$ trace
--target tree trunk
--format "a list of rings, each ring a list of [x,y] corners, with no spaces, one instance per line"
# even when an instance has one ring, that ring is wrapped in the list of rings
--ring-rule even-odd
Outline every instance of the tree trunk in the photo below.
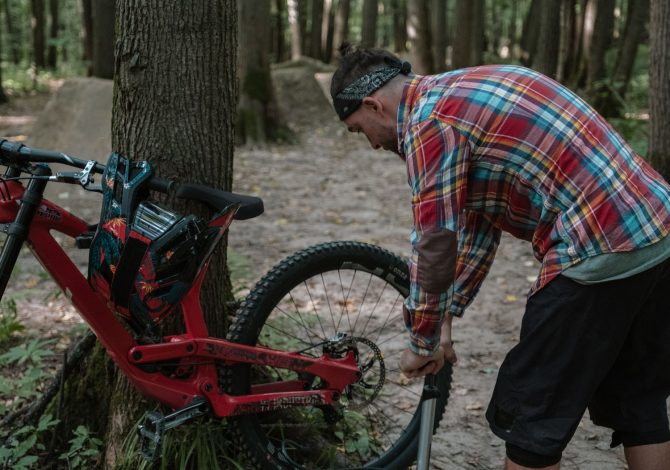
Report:
[[[21,39],[21,33],[20,29],[15,28],[15,24],[14,17],[12,13],[12,9],[10,6],[10,0],[4,0],[5,23],[6,27],[7,35],[9,42],[5,49],[10,50],[12,62],[18,65],[20,62],[22,56],[20,47]]]
[[[109,79],[113,78],[114,74],[114,52],[115,30],[115,0],[93,0],[92,5],[93,37],[93,57],[92,68],[93,76]]]
[[[570,75],[572,68],[573,70],[575,60],[577,40],[576,37],[576,0],[563,0],[561,16],[561,33],[559,59],[557,74],[557,80],[565,83]]]
[[[605,54],[610,47],[612,42],[614,23],[614,14],[615,0],[598,0],[592,41],[589,55],[587,77],[587,85],[589,92],[589,96],[591,103],[595,103],[599,101],[607,91],[604,81],[607,75],[607,71],[605,63]]]
[[[1,40],[2,42],[2,34],[0,34],[0,104],[2,104],[8,102],[8,98],[6,94],[2,85],[2,59],[3,57],[2,52],[3,50]]]
[[[543,9],[542,0],[532,0],[528,11],[524,19],[521,42],[521,59],[523,64],[528,65],[533,64],[535,52],[537,49],[540,31],[541,13]]]
[[[82,28],[83,36],[83,59],[87,64],[87,73],[90,77],[93,73],[92,67],[93,55],[93,31],[92,8],[92,0],[82,0],[82,22],[83,30]]]
[[[338,3],[337,10],[335,18],[333,44],[335,49],[339,48],[342,43],[348,39],[349,31],[350,4],[350,0],[339,0]]]
[[[284,0],[275,0],[275,8],[276,10],[274,19],[275,23],[273,34],[274,39],[273,42],[273,48],[275,56],[275,62],[279,63],[285,60],[284,53],[285,49],[284,38],[284,24],[282,19]]]
[[[238,108],[236,131],[236,139],[238,143],[253,142],[265,142],[272,131],[273,126],[270,106],[272,99],[272,92],[268,52],[270,48],[270,0],[256,0],[252,2],[241,0],[237,0],[240,27],[238,31],[239,39],[238,43],[243,46],[238,51],[238,75],[240,79],[240,98]]]
[[[519,58],[518,47],[517,29],[518,13],[518,0],[511,0],[511,12],[509,25],[508,29],[509,49],[509,55],[513,60]]]
[[[116,13],[119,29],[116,45],[117,68],[115,74],[112,120],[112,150],[136,159],[148,159],[161,177],[210,185],[227,190],[231,190],[236,93],[237,14],[235,0],[202,0],[185,2],[177,0],[147,3],[143,0],[117,0]],[[121,444],[145,409],[155,407],[154,402],[146,404],[125,378],[115,370],[99,348],[81,369],[81,374],[72,374],[66,388],[65,416],[68,425],[65,429],[72,429],[78,424],[85,424],[106,444],[104,468],[110,469],[120,457]],[[225,333],[226,301],[230,299],[230,284],[226,273],[225,242],[211,262],[201,298],[210,336],[222,337]],[[181,214],[190,211],[184,201],[176,199],[169,206]],[[69,437],[70,431],[59,433]]]
[[[312,0],[312,7],[310,39],[310,56],[316,59],[320,60],[322,55],[321,43],[322,39],[322,26],[324,14],[324,0]]]
[[[562,0],[545,0],[544,5],[541,11],[539,20],[540,26],[536,55],[533,59],[533,68],[538,71],[550,77],[555,77],[558,63],[559,48],[560,42],[560,13]]]
[[[651,0],[650,25],[650,123],[649,158],[652,165],[662,174],[666,181],[670,181],[670,44],[670,3],[666,0]]]
[[[405,0],[390,0],[392,1],[391,5],[393,18],[393,26],[394,46],[395,52],[400,53],[407,51],[407,9],[405,4]]]
[[[57,50],[58,52],[57,44],[59,28],[59,0],[49,0],[49,7],[51,19],[50,30],[50,43],[48,47],[47,64],[50,69],[55,69],[57,65]]]
[[[36,68],[40,71],[45,65],[45,25],[44,0],[31,0],[32,22],[33,56],[33,61]]]
[[[649,0],[629,1],[625,31],[621,40],[616,63],[612,75],[610,92],[596,106],[605,116],[614,117],[620,116],[625,97],[632,74],[639,45],[644,37],[646,24],[649,17]]]
[[[362,19],[361,42],[361,47],[374,47],[376,43],[376,34],[378,10],[378,0],[363,0]]]
[[[438,72],[446,70],[447,31],[447,2],[443,0],[432,0],[431,16],[431,23],[430,28],[431,32],[433,67],[433,72]]]
[[[431,43],[430,22],[428,14],[428,9],[430,0],[408,0],[408,11],[407,20],[408,35],[410,46],[410,58],[413,68],[416,73],[424,75],[433,73],[434,69]]]
[[[490,3],[491,19],[491,39],[489,42],[489,51],[496,56],[500,56],[500,48],[503,32],[502,9],[500,3],[493,1]]]
[[[299,20],[299,9],[298,0],[287,0],[288,17],[291,33],[291,60],[299,60],[302,55],[302,38]]]
[[[457,0],[455,14],[455,19],[456,23],[453,44],[453,48],[452,67],[459,68],[482,64],[483,41],[484,35],[483,31],[484,17],[484,0]]]
[[[324,9],[322,23],[321,47],[322,53],[321,60],[326,63],[330,62],[332,57],[333,45],[334,19],[333,0],[324,0]]]
[[[571,81],[573,88],[582,88],[587,81],[588,64],[595,24],[596,12],[596,0],[581,0],[580,17],[578,24],[580,27],[576,68]]]

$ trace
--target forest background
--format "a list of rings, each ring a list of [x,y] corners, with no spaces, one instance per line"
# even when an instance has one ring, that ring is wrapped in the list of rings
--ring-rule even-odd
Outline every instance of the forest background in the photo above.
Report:
[[[323,152],[324,142],[313,138],[314,130],[287,123],[284,100],[301,93],[301,80],[286,80],[285,71],[301,67],[310,73],[331,74],[338,61],[337,47],[344,39],[365,46],[383,47],[410,61],[416,73],[427,74],[487,63],[511,63],[529,66],[569,86],[601,112],[643,158],[647,158],[666,178],[670,178],[670,6],[666,0],[237,0],[216,0],[216,4],[235,14],[210,25],[236,37],[220,51],[213,51],[213,60],[235,72],[236,81],[223,105],[226,113],[237,116],[233,124],[222,122],[200,123],[204,133],[214,134],[224,129],[222,141],[203,140],[202,145],[225,159],[219,181],[205,181],[223,187],[246,187],[242,178],[255,172],[244,163],[252,155],[273,155],[299,143],[303,152]],[[146,16],[148,22],[165,21],[157,12],[161,8],[197,18],[200,8],[184,6],[181,0],[145,2],[125,0],[0,0],[0,137],[30,142],[30,126],[59,87],[80,77],[95,77],[121,83],[134,66],[132,54],[118,55],[128,37],[122,26],[134,15]],[[107,394],[95,393],[97,416],[72,410],[55,423],[52,402],[36,413],[32,406],[52,386],[51,377],[60,366],[62,353],[84,343],[80,342],[51,338],[43,339],[44,330],[25,330],[19,302],[4,300],[0,320],[0,364],[7,379],[0,387],[0,433],[17,431],[17,423],[25,423],[23,434],[0,449],[0,461],[11,453],[14,462],[25,460],[26,468],[46,461],[72,464],[66,454],[79,457],[80,466],[104,464],[110,469],[123,451],[123,438],[136,420],[142,403],[110,374],[105,376],[116,383]],[[118,124],[127,118],[114,102],[113,148],[147,149],[161,137],[147,129],[141,145],[122,133]],[[331,114],[331,109],[314,109],[294,96],[289,114],[306,115],[299,123]],[[101,371],[90,362],[104,363],[104,354],[92,353],[89,362],[70,366],[68,381],[84,380],[77,370]],[[496,453],[479,450],[479,461],[470,455],[461,458],[475,468],[488,468],[486,463],[495,461]],[[232,271],[249,271],[249,263],[228,252]],[[168,174],[179,172],[170,166],[170,153],[154,162]],[[79,409],[85,400],[72,392],[68,401]],[[343,137],[326,122],[319,131]],[[287,171],[288,166],[268,157],[277,167],[268,171]],[[90,379],[87,390],[107,387]],[[165,95],[177,96],[182,90],[165,88]],[[110,416],[125,424],[114,428]],[[503,295],[504,300],[515,299],[518,293]],[[154,125],[163,118],[152,115]],[[247,184],[252,190],[262,183]],[[205,37],[201,45],[210,48]],[[37,274],[37,286],[44,280]],[[180,163],[189,168],[188,159]]]

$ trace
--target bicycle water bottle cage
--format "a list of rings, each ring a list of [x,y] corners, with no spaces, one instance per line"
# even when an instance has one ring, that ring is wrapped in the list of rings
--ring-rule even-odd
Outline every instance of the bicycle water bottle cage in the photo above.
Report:
[[[238,207],[234,204],[225,208],[207,222],[193,215],[182,215],[149,200],[148,182],[153,174],[148,161],[133,162],[113,152],[110,157],[102,179],[103,197],[100,222],[90,247],[88,279],[93,288],[103,296],[114,310],[124,317],[137,336],[145,341],[153,341],[159,338],[157,324],[174,310],[190,289],[209,259],[216,244],[230,224]]]

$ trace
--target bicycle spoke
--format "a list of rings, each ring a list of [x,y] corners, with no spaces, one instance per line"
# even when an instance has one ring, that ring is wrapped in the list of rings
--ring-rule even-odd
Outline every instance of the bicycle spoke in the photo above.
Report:
[[[306,281],[304,281],[303,284],[308,294],[313,307],[314,312],[322,331],[324,339],[328,337],[325,332],[323,325],[317,311],[315,302],[314,301],[308,286],[307,285]]]
[[[387,286],[386,282],[384,285],[380,294],[372,310],[368,315],[367,321],[366,322],[360,335],[361,337],[365,337],[365,332],[370,321],[373,317],[375,311],[382,297]]]
[[[327,289],[323,275],[323,273],[321,273],[321,280],[323,285],[324,291],[328,305],[329,310],[332,322],[333,322],[334,332],[333,334],[337,333],[337,329],[335,325],[335,321],[328,294],[328,289]]]
[[[297,304],[294,299],[291,291],[289,291],[288,295],[292,302],[301,321],[301,323],[306,332],[311,333],[322,341],[325,340],[325,337],[321,337],[310,329],[307,326],[301,314],[300,315],[300,310]]]
[[[372,281],[372,274],[370,274],[370,277],[362,300],[361,300],[359,309],[354,325],[354,329],[351,334],[353,334],[356,328],[359,319],[361,315],[363,305],[364,305],[370,285]]]

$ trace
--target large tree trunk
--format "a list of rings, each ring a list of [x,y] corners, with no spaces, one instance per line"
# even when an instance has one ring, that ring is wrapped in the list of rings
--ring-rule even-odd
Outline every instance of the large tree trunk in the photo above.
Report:
[[[560,25],[560,13],[562,0],[545,0],[539,21],[540,27],[537,49],[532,63],[534,69],[550,77],[555,77],[557,70],[561,30]]]
[[[391,0],[391,6],[393,18],[393,28],[394,48],[395,52],[401,53],[407,51],[407,10],[405,0]]]
[[[133,158],[149,160],[159,175],[181,181],[185,180],[230,190],[232,185],[232,173],[236,84],[237,15],[235,0],[166,0],[148,3],[143,0],[117,0],[116,11],[119,29],[116,45],[117,68],[115,75],[112,126],[112,150]],[[68,381],[65,410],[62,417],[66,431],[83,422],[107,445],[103,467],[109,469],[120,457],[121,444],[145,409],[155,407],[154,402],[146,404],[124,377],[115,370],[99,348]],[[226,273],[225,242],[211,262],[201,298],[210,336],[224,337],[227,316],[226,301],[230,299],[230,284]],[[177,198],[169,204],[176,212],[185,213],[194,207]],[[68,430],[61,435],[70,436]]]
[[[257,0],[253,2],[238,0],[239,18],[239,44],[244,46],[238,50],[238,73],[241,85],[236,128],[236,139],[239,143],[252,142],[265,142],[271,133],[273,126],[270,106],[272,99],[272,92],[268,52],[270,48],[270,0]]]
[[[576,31],[577,31],[576,24],[576,0],[563,0],[561,11],[561,32],[559,58],[557,73],[557,80],[566,82],[574,67],[574,63],[576,59],[577,40]]]
[[[5,16],[5,24],[9,43],[5,48],[10,51],[13,64],[19,64],[22,56],[20,44],[21,40],[21,28],[16,26],[12,9],[10,6],[10,0],[3,0]]]
[[[291,60],[299,60],[302,55],[302,33],[300,25],[299,5],[298,0],[287,0],[288,16],[291,34]]]
[[[536,49],[537,50],[539,34],[540,34],[540,14],[543,9],[542,0],[532,0],[528,11],[524,19],[521,42],[520,44],[521,50],[521,55],[522,63],[529,65],[533,63]]]
[[[92,0],[92,6],[93,38],[93,55],[92,70],[93,76],[101,78],[111,79],[114,75],[114,52],[115,30],[115,0]]]
[[[459,68],[482,64],[483,43],[484,35],[483,31],[484,17],[484,0],[457,0],[455,14],[455,19],[456,23],[453,44],[453,48],[452,67]]]
[[[605,63],[605,54],[610,47],[612,42],[614,23],[614,16],[615,0],[598,0],[596,9],[597,9],[592,41],[589,56],[587,78],[587,84],[591,103],[595,103],[601,99],[603,93],[607,93],[607,89],[604,85],[604,80],[607,76],[607,71]]]
[[[430,21],[428,14],[429,2],[432,0],[408,0],[408,17],[407,26],[410,45],[410,58],[414,71],[423,75],[430,74],[434,72],[432,49],[431,44]]]
[[[55,69],[57,65],[57,53],[58,49],[56,43],[58,39],[59,25],[59,0],[49,0],[49,7],[51,20],[50,27],[50,43],[48,47],[47,62],[48,68]]]
[[[433,68],[434,72],[446,71],[447,32],[447,2],[443,0],[432,0],[431,13],[431,33]]]
[[[3,50],[1,40],[2,40],[2,36],[0,33],[0,104],[5,103],[9,100],[8,99],[2,85],[2,59],[3,57],[2,52]]]
[[[337,10],[335,18],[333,43],[336,50],[344,41],[348,39],[349,29],[350,5],[350,0],[338,0]]]
[[[577,23],[579,30],[578,51],[577,49],[576,63],[574,73],[570,81],[572,88],[582,88],[587,82],[588,63],[595,26],[597,0],[581,0],[580,7],[580,12]]]
[[[282,16],[285,0],[274,0],[275,9],[274,14],[274,21],[272,29],[272,48],[274,55],[274,61],[277,63],[284,61],[284,25]]]
[[[654,167],[663,175],[666,180],[670,182],[670,3],[666,0],[651,0],[650,43],[650,126],[649,159]]]
[[[625,31],[621,40],[617,59],[611,81],[611,90],[596,106],[605,116],[615,117],[620,115],[622,107],[630,81],[639,45],[644,37],[646,24],[649,17],[649,0],[636,0],[629,2]]]
[[[33,62],[36,68],[40,71],[45,65],[45,25],[44,0],[31,0],[32,24],[32,38],[33,42],[32,46],[33,54]]]
[[[93,31],[92,8],[92,0],[82,0],[82,10],[83,56],[84,61],[87,63],[88,75],[91,76],[93,72],[92,70],[93,52]]]
[[[509,51],[509,55],[512,59],[516,59],[519,57],[518,48],[517,28],[518,14],[518,0],[511,0],[511,14],[509,20],[508,33],[509,45],[508,43]]]
[[[322,28],[324,4],[324,0],[312,0],[312,7],[310,39],[310,45],[309,49],[311,57],[320,60],[322,55],[321,42]]]
[[[333,0],[325,0],[324,3],[322,23],[321,48],[322,52],[321,60],[326,63],[330,62],[332,57],[333,45],[334,23],[334,17]]]
[[[361,46],[366,47],[374,47],[376,43],[376,34],[378,10],[378,0],[363,0],[362,19],[361,42]]]

